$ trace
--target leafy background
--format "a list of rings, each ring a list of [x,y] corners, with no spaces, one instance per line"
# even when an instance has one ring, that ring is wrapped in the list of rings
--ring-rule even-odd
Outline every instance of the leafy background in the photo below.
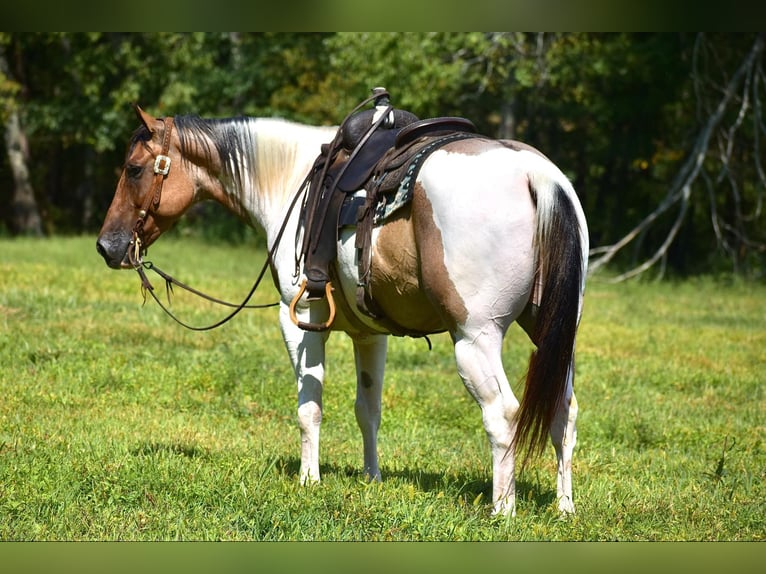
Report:
[[[156,115],[178,114],[279,116],[312,124],[337,124],[374,86],[383,85],[391,92],[394,104],[420,116],[457,115],[468,117],[488,136],[521,138],[545,153],[572,178],[589,219],[592,246],[610,245],[619,240],[663,200],[738,66],[753,48],[757,34],[709,33],[305,32],[88,33],[0,33],[0,119],[7,123],[15,113],[24,134],[30,183],[41,219],[35,227],[21,224],[14,204],[14,175],[5,157],[0,160],[0,204],[7,206],[0,218],[0,233],[76,234],[96,232],[111,198],[129,135],[137,124],[129,105],[137,103]],[[763,278],[766,233],[762,211],[764,179],[760,141],[766,132],[760,100],[765,92],[762,51],[718,123],[682,226],[662,260],[663,267],[674,274],[736,272]],[[665,213],[613,262],[625,268],[646,258],[666,239],[673,216]],[[207,223],[207,232],[236,242],[252,237],[245,231],[231,232],[225,215],[207,206],[194,212]]]

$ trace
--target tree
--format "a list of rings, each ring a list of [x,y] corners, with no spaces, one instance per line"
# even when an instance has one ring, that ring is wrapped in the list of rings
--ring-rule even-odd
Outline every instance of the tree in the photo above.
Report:
[[[5,126],[4,139],[6,151],[14,182],[10,210],[11,225],[14,233],[39,236],[43,234],[42,224],[29,173],[29,149],[28,140],[23,127],[17,99],[20,88],[19,82],[13,81],[7,55],[8,37],[4,33],[0,37],[0,102],[2,106],[0,115]]]
[[[594,248],[590,254],[599,256],[591,262],[591,272],[595,272],[614,258],[616,254],[659,222],[662,215],[675,207],[677,214],[664,238],[646,260],[614,278],[620,281],[639,275],[660,262],[665,263],[670,247],[677,238],[694,199],[702,204],[707,198],[711,226],[716,238],[717,248],[730,259],[735,272],[741,270],[750,253],[766,254],[766,236],[760,223],[766,179],[761,161],[761,137],[766,131],[761,98],[766,84],[763,63],[763,54],[766,34],[761,33],[756,36],[748,50],[726,54],[706,35],[700,34],[695,42],[692,77],[694,84],[700,128],[689,154],[677,173],[661,202],[615,244]],[[708,197],[694,198],[695,187],[704,187]],[[738,66],[730,73],[732,58],[741,58]],[[745,129],[748,122],[752,126],[750,130]]]
[[[50,233],[94,231],[110,200],[130,134],[136,126],[130,105],[137,102],[155,115],[173,114],[278,116],[313,124],[336,124],[377,85],[390,90],[393,104],[425,117],[454,114],[470,118],[487,136],[520,139],[544,151],[573,181],[589,219],[594,271],[608,266],[629,277],[657,266],[683,274],[727,267],[741,273],[762,268],[766,235],[762,212],[764,177],[761,142],[765,130],[762,108],[764,85],[762,36],[736,34],[534,33],[408,33],[8,33],[1,35],[0,108],[7,146],[17,152],[12,166],[8,152],[0,158],[0,204],[35,205],[40,227]],[[18,227],[4,208],[2,225],[16,233]]]

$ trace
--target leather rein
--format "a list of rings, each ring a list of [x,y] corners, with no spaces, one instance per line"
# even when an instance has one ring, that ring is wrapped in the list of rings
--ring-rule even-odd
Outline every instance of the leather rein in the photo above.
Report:
[[[143,260],[142,254],[145,250],[143,246],[143,229],[148,215],[159,208],[163,184],[171,168],[171,159],[168,155],[173,124],[173,117],[163,118],[164,130],[162,152],[154,158],[154,176],[150,190],[145,198],[132,231],[132,237],[128,250],[128,260],[141,279],[142,293],[145,304],[147,291],[164,312],[180,325],[194,331],[207,331],[223,325],[244,309],[259,309],[277,306],[278,302],[259,305],[247,305],[263,278],[275,253],[287,222],[287,217],[252,287],[242,302],[238,304],[227,302],[208,295],[179,281],[160,269],[150,261]],[[174,285],[211,302],[235,308],[230,314],[211,325],[200,327],[190,325],[180,319],[160,300],[146,274],[145,270],[154,270],[165,282],[168,304]],[[288,213],[292,210],[300,194],[297,194]]]

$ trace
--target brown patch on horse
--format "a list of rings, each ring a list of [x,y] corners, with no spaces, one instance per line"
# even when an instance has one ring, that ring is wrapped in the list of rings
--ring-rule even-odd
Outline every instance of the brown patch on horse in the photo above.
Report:
[[[450,276],[445,264],[445,257],[441,232],[434,221],[432,206],[423,187],[420,183],[416,183],[413,192],[414,229],[417,240],[418,253],[420,258],[422,281],[430,299],[434,302],[450,330],[454,330],[455,326],[466,322],[468,314],[464,301],[458,292]]]
[[[451,153],[459,153],[463,155],[479,155],[495,147],[502,147],[501,144],[493,140],[489,140],[483,137],[477,137],[475,138],[469,138],[449,143],[443,146],[444,150]]]
[[[520,141],[507,139],[509,140],[499,140],[499,143],[510,149],[514,151],[528,151],[536,154],[544,158],[549,161],[551,160],[537,149],[530,145]]]
[[[416,242],[412,218],[412,206],[407,206],[381,228],[374,245],[371,272],[371,286],[370,291],[377,305],[388,319],[407,330],[415,332],[429,333],[443,331],[446,327],[439,314],[435,313],[433,305],[422,289],[420,268],[420,256]]]
[[[359,376],[359,381],[362,387],[368,389],[372,387],[374,383],[372,378],[370,374],[366,371],[362,371]]]
[[[464,155],[478,155],[494,148],[503,147],[516,151],[528,151],[537,155],[549,161],[551,160],[537,149],[529,144],[520,141],[508,139],[504,140],[490,140],[480,137],[455,141],[444,146],[443,149],[452,153],[460,153]]]

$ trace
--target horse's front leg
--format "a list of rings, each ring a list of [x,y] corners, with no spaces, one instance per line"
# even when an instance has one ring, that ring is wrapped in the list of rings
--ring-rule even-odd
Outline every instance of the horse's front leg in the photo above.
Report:
[[[370,481],[380,481],[381,477],[378,461],[377,444],[377,435],[381,420],[381,402],[387,347],[388,336],[383,335],[373,335],[353,339],[357,379],[357,389],[355,407],[356,420],[361,431],[363,441],[364,463],[364,472]]]
[[[328,334],[303,331],[291,321],[287,304],[282,304],[280,311],[280,323],[285,344],[293,366],[297,382],[298,398],[298,420],[301,436],[301,449],[300,482],[303,484],[320,481],[319,462],[319,439],[322,416],[322,394],[325,369],[325,344]]]

